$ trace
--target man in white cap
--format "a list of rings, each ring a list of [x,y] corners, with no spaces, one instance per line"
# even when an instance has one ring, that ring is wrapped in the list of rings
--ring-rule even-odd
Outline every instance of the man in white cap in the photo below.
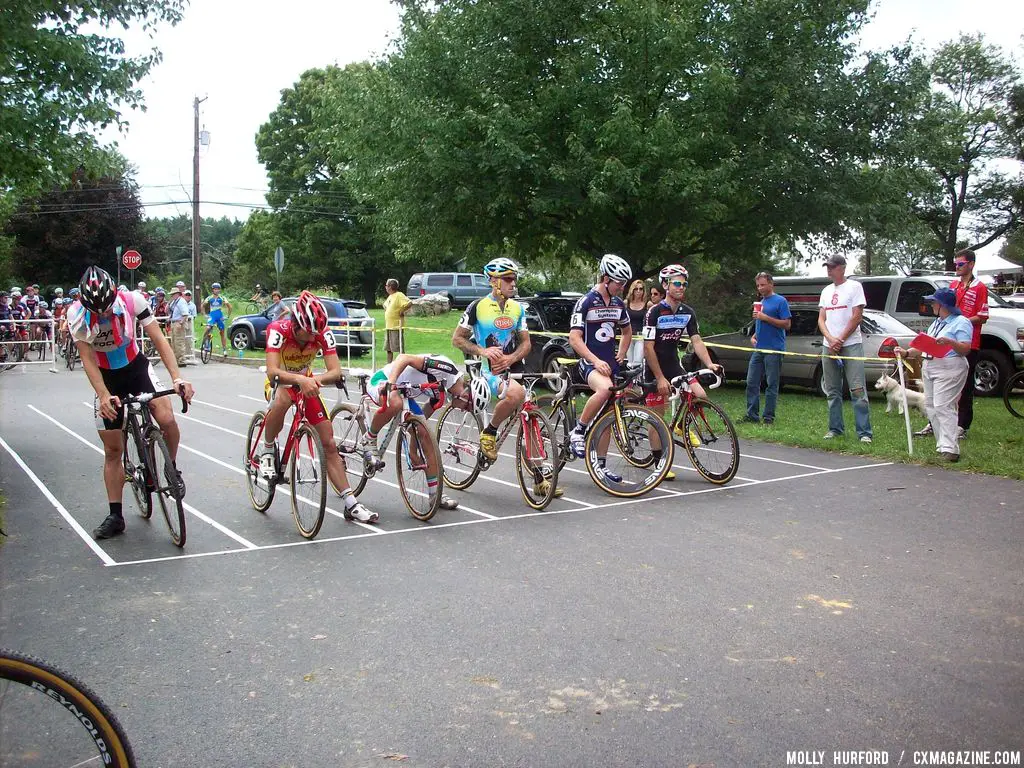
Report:
[[[182,295],[184,284],[181,280],[171,289],[171,299],[168,306],[170,315],[172,346],[178,366],[186,366],[187,348],[187,337],[188,323],[191,322],[186,301]]]

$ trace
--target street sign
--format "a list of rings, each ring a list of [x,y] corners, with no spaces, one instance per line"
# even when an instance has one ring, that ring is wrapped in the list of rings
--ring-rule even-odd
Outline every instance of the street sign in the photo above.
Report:
[[[122,262],[125,267],[130,270],[134,270],[140,267],[142,262],[142,256],[137,250],[128,250],[122,254]]]
[[[282,247],[278,246],[275,251],[274,258],[274,263],[276,271],[279,273],[283,271],[284,261],[284,252]]]

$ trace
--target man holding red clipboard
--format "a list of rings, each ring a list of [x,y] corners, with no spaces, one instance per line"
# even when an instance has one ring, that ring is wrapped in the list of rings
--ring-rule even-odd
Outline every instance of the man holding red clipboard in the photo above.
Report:
[[[958,308],[956,291],[943,287],[923,299],[931,302],[936,318],[925,334],[919,334],[911,343],[909,351],[898,347],[894,351],[898,356],[923,357],[922,380],[924,384],[925,405],[936,440],[936,450],[942,460],[952,462],[959,461],[958,428],[957,420],[959,396],[968,376],[967,356],[970,352],[973,333],[972,323],[964,317]]]

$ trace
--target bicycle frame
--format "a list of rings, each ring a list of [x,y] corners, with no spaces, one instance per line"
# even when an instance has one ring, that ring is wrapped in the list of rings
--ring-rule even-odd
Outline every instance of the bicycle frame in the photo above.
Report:
[[[633,396],[629,388],[643,369],[636,367],[623,369],[630,374],[624,377],[622,371],[615,377],[623,380],[619,385],[613,386],[610,397],[595,416],[591,423],[595,423],[611,409],[615,410],[616,428],[624,435],[626,428],[622,415],[621,402]],[[560,405],[564,405],[569,415],[568,432],[575,428],[578,422],[576,403],[576,396],[590,389],[572,383],[570,369],[565,365],[560,375],[563,381],[562,390],[556,394],[552,402],[552,411]],[[566,441],[560,448],[565,459],[574,461],[575,457]],[[575,363],[575,360],[559,359],[559,363]]]
[[[395,389],[403,398],[402,412],[391,419],[382,435],[378,437],[377,457],[385,455],[391,440],[399,424],[408,420],[416,411],[410,407],[410,402],[416,403],[411,390],[417,389],[421,394],[423,390],[414,385],[404,384],[397,384]],[[368,392],[368,384],[369,376],[364,374],[359,376],[361,394],[360,399],[360,415],[367,430],[372,420],[373,413],[377,410]],[[371,476],[377,472],[377,466],[369,470]],[[417,403],[416,409],[420,408]]]
[[[281,457],[279,470],[283,472],[283,468],[288,466],[296,440],[295,436],[299,426],[306,422],[305,411],[305,399],[301,398],[293,404],[295,414],[292,420]],[[266,421],[264,420],[253,442],[253,451],[257,450],[265,429]],[[276,398],[277,387],[275,386],[272,391],[270,403]],[[256,462],[255,453],[251,453],[248,459],[250,463]]]

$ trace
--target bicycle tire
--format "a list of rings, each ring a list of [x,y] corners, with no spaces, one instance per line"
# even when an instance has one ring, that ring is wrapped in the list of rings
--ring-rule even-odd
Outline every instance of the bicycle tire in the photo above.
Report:
[[[326,508],[326,493],[328,481],[324,448],[317,432],[309,425],[304,423],[299,426],[295,433],[290,468],[291,500],[293,517],[298,531],[305,539],[314,539],[319,532],[324,520]],[[318,483],[318,488],[307,495],[301,485],[314,483]],[[303,446],[308,448],[309,465],[305,467],[302,451]],[[315,513],[311,515],[300,505],[307,501],[310,508],[315,507]]]
[[[127,429],[123,430],[123,442],[122,465],[125,471],[126,481],[131,485],[133,496],[139,509],[141,517],[148,520],[152,515],[152,494],[147,479],[149,475],[149,468],[144,454],[145,444],[141,432],[133,422]]]
[[[41,711],[45,716],[33,718],[31,727],[13,730],[12,734],[35,736],[43,747],[58,748],[59,736],[48,732],[44,725],[49,718],[46,713],[56,714],[58,709],[68,710],[65,720],[69,733],[77,733],[83,747],[92,743],[87,753],[79,755],[72,764],[96,761],[113,768],[135,768],[136,764],[132,748],[123,728],[110,709],[92,689],[60,668],[35,657],[4,649],[0,651],[0,680],[19,684],[17,702],[8,695],[14,693],[8,684],[0,685],[0,713],[5,709],[21,709],[19,702],[36,714]],[[0,765],[15,764],[27,745],[14,744],[10,738],[0,739]],[[8,719],[0,715],[0,722]]]
[[[342,459],[351,490],[356,497],[363,491],[367,481],[362,455],[359,447],[365,430],[360,409],[353,403],[340,403],[331,410],[330,417],[335,446]],[[331,485],[336,495],[340,496],[341,492],[335,487],[332,480]]]
[[[1014,416],[1018,418],[1024,418],[1024,369],[1009,377],[1003,391],[1003,398],[1004,404],[1008,411]]]
[[[567,462],[575,459],[569,443],[569,434],[575,424],[570,415],[568,406],[564,400],[559,400],[556,404],[554,395],[542,395],[534,400],[535,404],[543,411],[551,425],[552,431],[558,450],[557,472],[560,472]]]
[[[276,492],[276,482],[268,481],[261,477],[258,460],[255,455],[256,442],[262,435],[262,426],[265,419],[265,412],[257,411],[251,419],[247,433],[245,452],[243,463],[250,500],[255,510],[261,513],[265,513],[272,503]],[[263,483],[266,487],[258,484]]]
[[[173,543],[180,548],[184,547],[187,536],[187,532],[182,500],[176,480],[170,473],[176,472],[168,446],[159,427],[153,426],[148,430],[149,458],[154,479],[154,491],[169,529]]]
[[[7,343],[3,343],[2,348],[4,353],[2,362],[0,362],[0,372],[8,370],[14,367],[14,363],[12,360],[12,353],[10,347]]]
[[[480,474],[481,468],[479,460],[479,438],[483,428],[482,421],[477,414],[457,407],[450,403],[443,411],[439,418],[436,433],[436,440],[439,448],[445,485],[456,490],[464,490],[472,485]]]
[[[200,351],[200,357],[201,361],[204,365],[208,363],[212,352],[212,334],[206,333],[202,339]]]
[[[69,348],[67,356],[67,366],[70,371],[73,371],[78,361],[78,354],[77,347],[72,338],[69,337],[68,342]]]
[[[725,411],[715,403],[709,400],[698,398],[693,400],[683,416],[683,430],[685,437],[677,436],[674,427],[672,432],[673,438],[685,448],[692,464],[699,474],[713,484],[723,485],[731,481],[738,471],[740,459],[738,438],[734,426]],[[715,455],[728,456],[728,464],[711,469],[709,459]],[[729,441],[729,445],[724,447],[707,448],[712,445],[716,446],[724,439],[723,430]],[[714,413],[722,423],[714,425],[715,417],[709,417],[709,413]]]
[[[658,486],[671,468],[674,455],[674,445],[668,427],[658,414],[650,408],[633,403],[626,403],[618,406],[625,424],[641,423],[646,427],[643,436],[631,431],[628,435],[620,435],[616,418],[616,407],[609,410],[597,419],[588,431],[585,447],[585,463],[589,474],[596,485],[610,495],[621,498],[634,498],[644,495]],[[616,465],[613,471],[622,477],[622,481],[615,481],[608,474],[608,468],[601,468],[598,459],[598,451],[601,439],[606,431],[611,431],[609,438],[609,448],[613,439],[620,453],[616,454],[624,461]],[[661,456],[655,458],[654,448],[650,441],[650,429],[655,431],[661,447]],[[634,440],[646,440],[647,448],[642,443],[635,444]],[[609,449],[607,458],[613,456]]]
[[[406,506],[412,516],[422,522],[429,521],[436,513],[439,507],[444,486],[442,473],[440,469],[440,453],[435,440],[422,416],[412,416],[400,426],[396,447],[396,469],[399,487]],[[424,440],[433,453],[435,466],[435,484],[432,490],[429,485],[430,473],[429,460],[425,461],[422,471],[413,465],[410,439],[413,432],[420,445],[420,454]],[[409,487],[422,473],[424,490],[419,490]],[[422,495],[427,496],[426,504],[417,506],[412,498]]]
[[[521,421],[516,440],[516,467],[517,477],[524,500],[528,506],[536,510],[544,510],[556,496],[559,469],[558,464],[560,449],[556,442],[552,425],[543,413],[535,409],[524,414],[525,421]],[[526,442],[528,435],[539,440],[541,457],[530,459],[528,455]],[[542,491],[538,492],[538,486],[543,487]],[[536,466],[536,461],[540,461],[540,465]],[[530,465],[531,460],[535,466]]]

